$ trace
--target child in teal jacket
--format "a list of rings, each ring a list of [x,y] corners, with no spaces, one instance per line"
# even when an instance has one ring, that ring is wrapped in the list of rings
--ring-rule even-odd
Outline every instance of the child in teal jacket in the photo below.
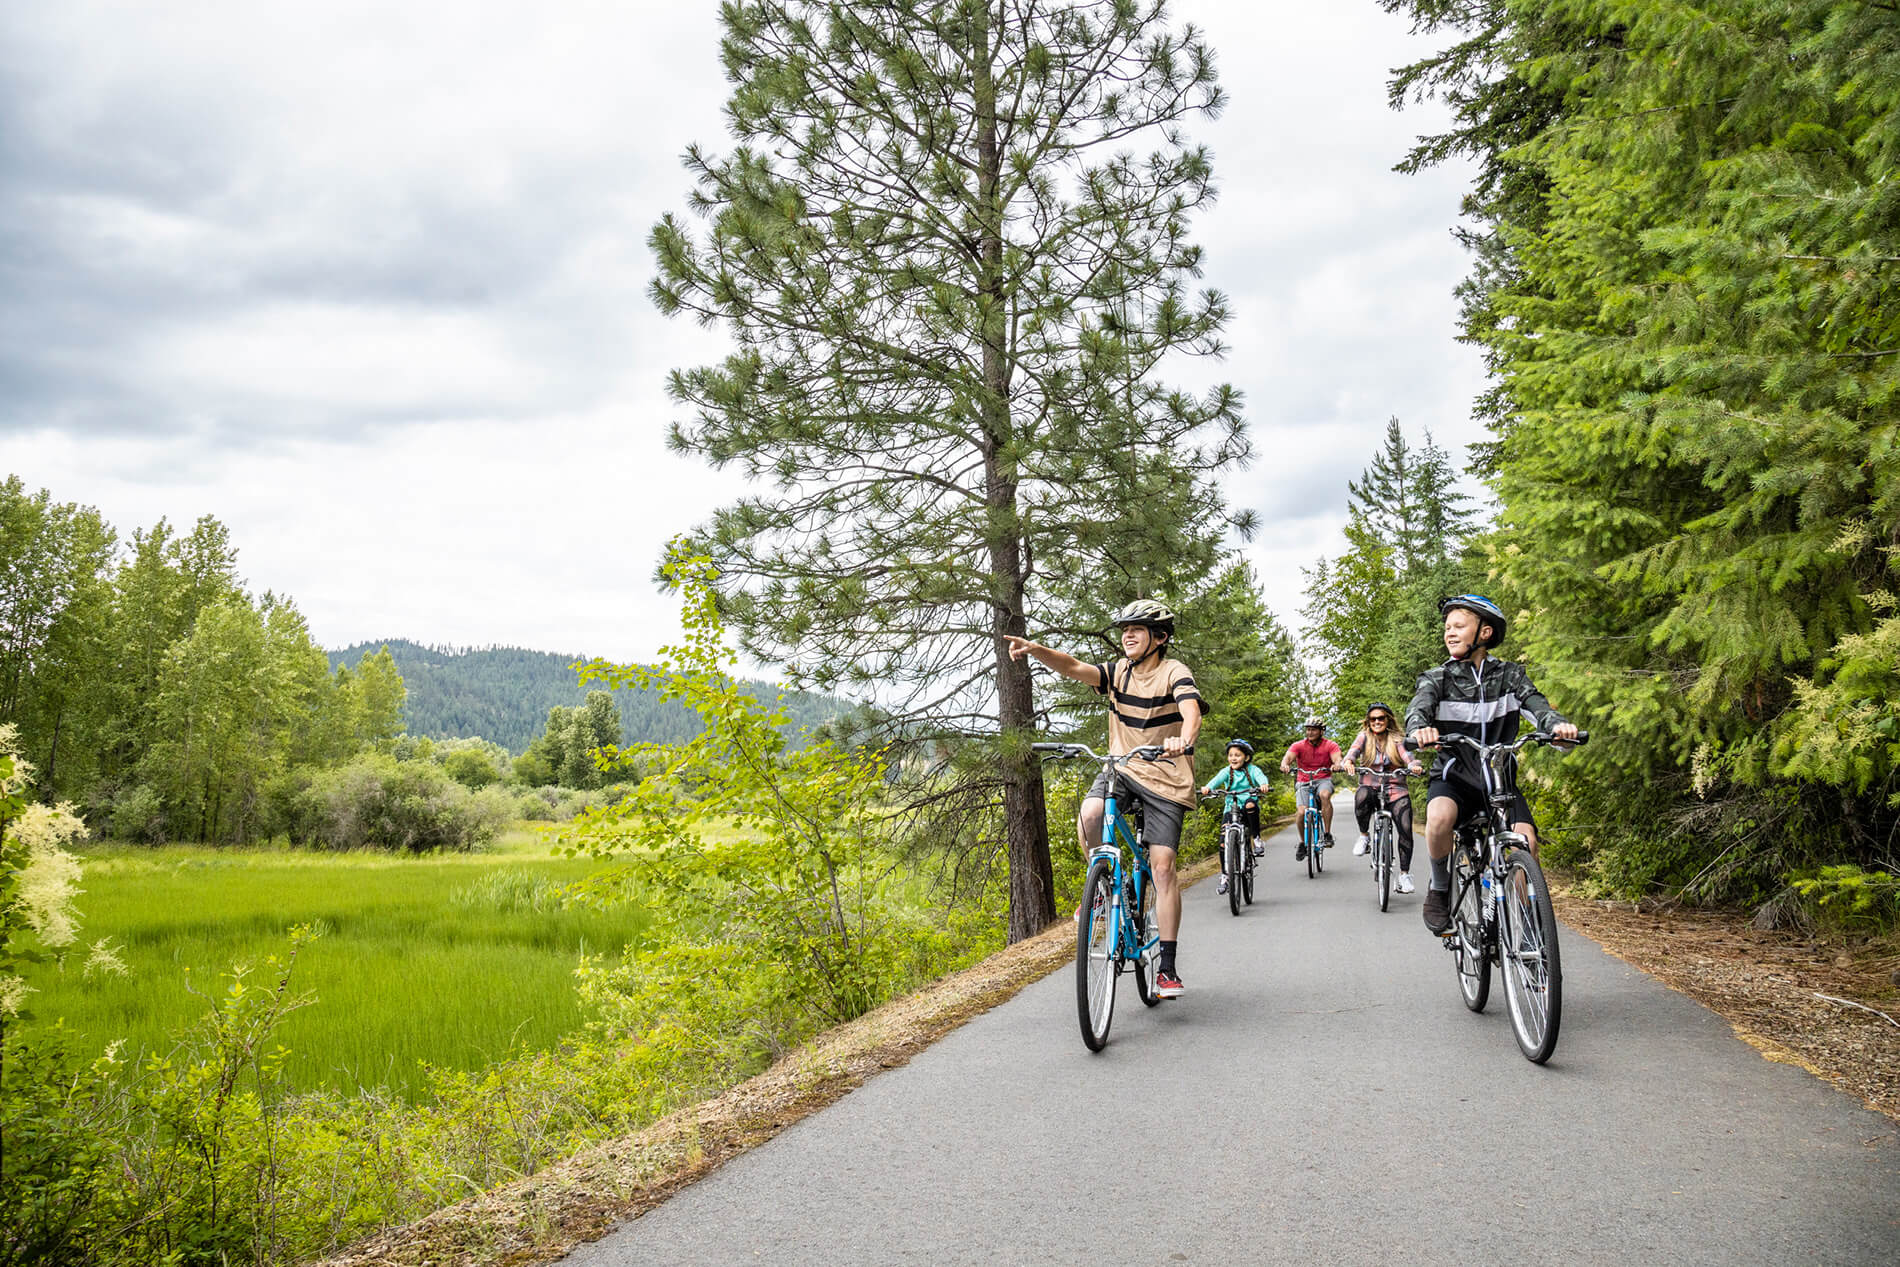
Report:
[[[1227,768],[1213,778],[1201,790],[1202,795],[1211,795],[1224,790],[1227,794],[1225,809],[1238,811],[1248,840],[1256,857],[1264,856],[1264,845],[1259,838],[1261,828],[1259,798],[1268,788],[1267,776],[1251,762],[1254,749],[1247,740],[1236,738],[1229,741],[1226,748]],[[1218,891],[1225,895],[1230,881],[1224,869],[1218,884]]]

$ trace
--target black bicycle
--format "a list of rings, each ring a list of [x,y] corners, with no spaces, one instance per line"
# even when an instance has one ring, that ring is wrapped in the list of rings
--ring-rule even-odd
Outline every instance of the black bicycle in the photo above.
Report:
[[[1254,900],[1256,861],[1242,816],[1245,801],[1254,794],[1250,791],[1243,796],[1218,791],[1214,796],[1226,796],[1228,802],[1223,814],[1221,856],[1222,875],[1227,879],[1227,894],[1232,914],[1238,918],[1244,905],[1252,905]]]
[[[1361,767],[1359,774],[1361,782],[1369,782],[1379,793],[1371,824],[1370,837],[1370,857],[1379,910],[1383,912],[1389,909],[1397,842],[1397,822],[1390,810],[1386,792],[1389,782],[1400,777],[1396,771],[1379,771]]]
[[[1454,832],[1451,903],[1452,925],[1443,938],[1454,957],[1464,1003],[1473,1012],[1481,1012],[1488,1002],[1493,963],[1502,966],[1512,1030],[1523,1055],[1534,1063],[1544,1064],[1555,1050],[1561,1021],[1562,977],[1557,922],[1545,878],[1526,838],[1511,829],[1510,808],[1516,798],[1503,763],[1528,743],[1574,746],[1587,742],[1589,732],[1580,732],[1575,740],[1559,740],[1546,732],[1532,732],[1509,744],[1482,744],[1461,735],[1440,735],[1440,744],[1467,748],[1477,757],[1491,788],[1486,811],[1460,821]]]

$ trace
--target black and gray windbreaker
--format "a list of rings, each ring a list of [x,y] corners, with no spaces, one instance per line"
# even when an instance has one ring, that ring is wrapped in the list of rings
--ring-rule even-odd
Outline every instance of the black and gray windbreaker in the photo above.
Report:
[[[1461,660],[1449,660],[1422,673],[1405,717],[1406,736],[1428,725],[1446,733],[1461,734],[1482,743],[1509,743],[1517,737],[1520,713],[1528,713],[1537,728],[1547,731],[1565,720],[1532,683],[1522,665],[1486,656],[1480,666]],[[1433,777],[1484,786],[1485,777],[1471,753],[1440,748]]]

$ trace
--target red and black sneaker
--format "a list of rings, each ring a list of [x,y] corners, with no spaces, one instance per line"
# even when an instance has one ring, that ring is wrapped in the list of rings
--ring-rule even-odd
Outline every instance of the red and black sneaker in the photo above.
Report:
[[[1166,969],[1157,970],[1155,981],[1155,993],[1159,998],[1175,998],[1184,994],[1184,986],[1176,973]]]

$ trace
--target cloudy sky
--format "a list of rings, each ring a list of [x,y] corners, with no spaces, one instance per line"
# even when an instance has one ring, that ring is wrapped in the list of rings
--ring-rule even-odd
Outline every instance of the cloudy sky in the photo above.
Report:
[[[0,21],[0,466],[60,500],[94,505],[121,531],[211,514],[230,525],[248,585],[293,596],[325,646],[390,637],[643,658],[674,632],[674,615],[648,580],[662,542],[734,493],[729,479],[664,451],[665,371],[720,356],[722,337],[651,311],[646,232],[689,188],[678,157],[689,141],[725,150],[715,0],[167,0],[7,0]],[[1423,48],[1373,1],[1177,0],[1175,18],[1202,25],[1216,49],[1230,108],[1193,129],[1213,150],[1222,198],[1197,229],[1208,250],[1207,281],[1232,297],[1231,359],[1215,371],[1245,391],[1258,462],[1231,481],[1231,500],[1260,511],[1264,530],[1248,550],[1283,620],[1300,606],[1300,567],[1338,548],[1345,490],[1394,413],[1457,451],[1481,435],[1468,416],[1483,375],[1475,353],[1455,343],[1453,288],[1467,264],[1449,234],[1466,171],[1403,178],[1389,169],[1438,112],[1386,108],[1385,76]]]

